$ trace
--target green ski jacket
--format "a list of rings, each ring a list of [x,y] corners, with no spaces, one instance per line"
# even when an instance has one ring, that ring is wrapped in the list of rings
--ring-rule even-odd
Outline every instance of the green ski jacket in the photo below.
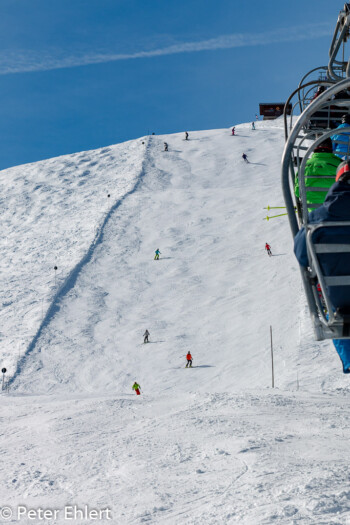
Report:
[[[341,159],[332,153],[324,152],[315,152],[306,163],[305,170],[305,182],[307,201],[308,207],[308,211],[311,211],[324,202],[328,189],[335,183],[336,170],[338,166],[342,161]],[[300,196],[298,175],[296,175],[295,182],[295,194],[298,199]]]

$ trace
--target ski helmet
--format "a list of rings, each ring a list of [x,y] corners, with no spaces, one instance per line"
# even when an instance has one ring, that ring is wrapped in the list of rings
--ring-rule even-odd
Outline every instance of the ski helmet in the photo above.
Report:
[[[332,146],[333,148],[332,142],[330,138],[327,138],[322,142],[315,148],[315,152],[332,152]]]
[[[350,163],[349,161],[345,161],[338,165],[336,175],[336,179],[335,177],[336,182],[350,182]]]

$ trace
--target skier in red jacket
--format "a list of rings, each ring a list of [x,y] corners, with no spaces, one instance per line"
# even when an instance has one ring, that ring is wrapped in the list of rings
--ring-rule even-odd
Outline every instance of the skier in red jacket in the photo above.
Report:
[[[188,352],[186,356],[187,362],[186,367],[192,367],[192,357],[190,352]]]
[[[265,245],[265,249],[267,252],[270,257],[272,255],[271,250],[271,248],[269,244],[267,242]]]

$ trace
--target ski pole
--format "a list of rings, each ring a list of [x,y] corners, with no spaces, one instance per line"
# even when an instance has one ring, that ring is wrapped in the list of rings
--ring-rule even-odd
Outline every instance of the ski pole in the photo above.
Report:
[[[277,215],[273,216],[269,216],[271,217],[267,216],[266,218],[263,218],[263,220],[267,220],[267,221],[273,218],[279,217],[281,216],[288,215],[288,213],[285,213]]]
[[[285,206],[271,206],[267,205],[269,206],[262,208],[265,209],[269,210],[272,209],[284,209],[287,207]],[[294,206],[295,211],[296,210],[296,206]]]
[[[266,218],[263,218],[263,220],[267,220],[268,222],[268,220],[273,218],[282,216],[287,215],[288,215],[288,213],[284,213],[282,214],[277,215],[273,216],[269,216],[271,217],[267,216]],[[296,211],[297,211],[295,207],[294,209]]]

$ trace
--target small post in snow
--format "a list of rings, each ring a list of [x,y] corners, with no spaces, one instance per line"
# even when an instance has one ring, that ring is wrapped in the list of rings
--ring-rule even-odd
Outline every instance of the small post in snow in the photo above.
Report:
[[[54,266],[55,276],[55,286],[56,288],[57,280],[57,269],[58,269],[56,265]]]
[[[7,370],[6,368],[2,368],[2,375],[3,373],[2,380],[2,390],[5,390],[5,374]]]
[[[273,344],[272,331],[272,327],[270,324],[270,331],[271,349],[271,356],[272,374],[272,388],[274,388],[274,367],[273,350]]]

